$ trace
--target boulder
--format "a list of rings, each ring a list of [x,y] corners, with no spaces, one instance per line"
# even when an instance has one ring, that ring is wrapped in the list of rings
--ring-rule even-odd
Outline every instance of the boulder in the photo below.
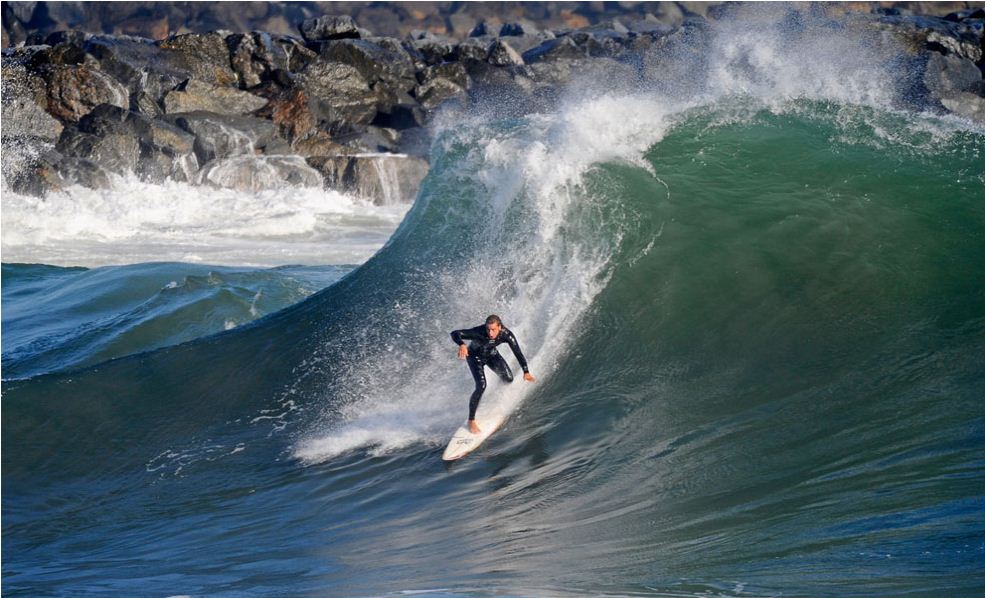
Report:
[[[580,47],[570,36],[563,36],[555,39],[547,40],[538,46],[527,51],[522,55],[524,62],[528,64],[540,62],[552,62],[560,60],[568,60],[585,58],[587,55],[587,51],[584,47]]]
[[[372,83],[381,82],[389,89],[404,91],[410,90],[416,82],[414,75],[415,71],[412,59],[402,48],[399,43],[382,45],[363,40],[346,39],[325,44],[320,53],[321,58],[355,67],[367,81]]]
[[[342,39],[358,39],[362,36],[360,30],[350,15],[327,16],[305,19],[300,26],[300,32],[305,41],[313,42]]]
[[[393,105],[386,112],[380,111],[372,122],[373,125],[401,131],[406,129],[425,126],[427,121],[426,110],[415,100],[409,95],[406,100]]]
[[[971,26],[934,17],[916,16],[882,16],[872,25],[890,32],[915,51],[927,49],[944,54],[955,54],[978,64],[983,59],[982,42],[982,32]]]
[[[454,60],[461,61],[471,60],[480,61],[486,61],[489,54],[489,43],[479,38],[469,38],[456,46],[454,53]]]
[[[67,123],[77,122],[96,106],[107,103],[123,108],[129,107],[129,95],[127,90],[116,80],[99,70],[82,65],[73,66],[63,65],[42,67],[38,74],[45,81],[46,91],[46,108],[48,113]]]
[[[143,178],[157,181],[168,179],[187,181],[197,169],[198,163],[193,151],[194,136],[167,122],[150,118],[106,103],[95,108],[76,125],[66,130],[60,138],[56,147],[64,156],[86,160],[99,166],[106,171],[117,174],[137,173]]]
[[[503,23],[499,29],[498,34],[501,37],[510,37],[530,35],[535,34],[538,32],[535,27],[528,23]]]
[[[208,112],[192,112],[166,116],[164,120],[193,136],[193,151],[199,164],[220,160],[230,157],[246,155],[288,153],[289,148],[284,140],[279,136],[277,125],[270,121],[246,116],[224,115]]]
[[[242,90],[214,85],[192,79],[188,79],[177,88],[165,94],[163,102],[164,111],[169,114],[199,111],[213,112],[218,114],[237,115],[250,114],[266,105],[267,100]]]
[[[488,55],[488,62],[496,66],[515,66],[524,64],[523,57],[504,40],[499,39],[491,44]]]
[[[276,156],[238,156],[215,160],[204,165],[199,174],[198,183],[212,186],[252,192],[283,189],[285,183],[297,187],[321,187],[323,183],[319,172],[307,164],[303,158],[296,156],[274,155]]]
[[[370,200],[377,205],[390,205],[411,202],[416,195],[421,183],[428,171],[428,163],[423,159],[399,154],[393,155],[366,154],[350,156],[321,156],[308,158],[308,163],[323,175],[325,188],[337,190]]]
[[[421,55],[427,65],[431,65],[440,64],[447,61],[454,60],[456,56],[456,46],[452,43],[446,40],[442,40],[431,38],[424,38],[426,39],[415,40],[412,45]]]
[[[420,84],[416,87],[414,94],[417,100],[424,109],[432,110],[445,101],[454,98],[464,98],[471,83],[469,76],[463,64],[459,62],[453,62],[429,67],[420,74]]]
[[[111,184],[109,175],[99,166],[88,160],[65,156],[53,149],[25,156],[15,165],[11,165],[9,157],[5,157],[4,178],[8,188],[15,193],[43,197],[49,193],[62,190],[70,185],[79,185],[96,189],[108,188]]]
[[[67,156],[85,159],[97,164],[107,171],[120,174],[135,172],[140,151],[139,142],[137,138],[122,132],[117,132],[105,134],[93,134],[82,131],[75,127],[70,127],[65,130],[59,139],[56,148],[59,152]]]
[[[982,82],[982,73],[972,60],[953,54],[945,55],[930,53],[927,59],[927,64],[924,76],[924,82],[928,89],[937,97],[942,97],[954,92],[976,92]]]
[[[4,140],[11,140],[15,138],[33,138],[51,142],[57,140],[63,129],[62,124],[43,109],[47,104],[45,82],[25,67],[25,61],[19,59],[12,52],[4,54],[2,73],[3,92],[0,96],[0,105],[2,105],[2,135]]]
[[[99,70],[110,75],[126,87],[131,98],[130,104],[133,108],[136,96],[144,94],[159,105],[165,93],[173,89],[186,79],[192,75],[180,55],[161,49],[157,44],[150,40],[125,36],[114,36],[100,35],[89,38],[85,46],[87,55],[99,65]],[[149,107],[144,103],[144,109]]]
[[[967,92],[954,92],[945,97],[940,100],[942,105],[951,112],[969,119],[981,125],[985,125],[985,98],[978,94]]]
[[[174,36],[158,42],[158,46],[163,49],[176,66],[189,73],[189,78],[196,80],[221,86],[234,85],[238,84],[238,75],[232,70],[226,39],[230,34],[223,30],[200,34],[189,34]]]
[[[319,56],[302,70],[297,77],[297,85],[314,104],[317,118],[332,127],[371,122],[376,115],[378,105],[383,101],[380,92],[373,88],[374,81],[368,80],[356,67]]]
[[[292,143],[307,137],[316,129],[318,122],[316,114],[317,108],[313,107],[311,100],[303,89],[297,88],[290,88],[270,98],[267,105],[257,113],[258,117],[269,119],[278,126],[282,136]]]
[[[229,36],[226,40],[230,50],[230,59],[232,67],[239,79],[239,84],[241,88],[245,89],[257,86],[262,82],[269,79],[274,71],[281,70],[289,71],[290,59],[287,52],[283,46],[274,42],[273,38],[268,33],[260,32],[254,32],[250,34],[236,34]]]

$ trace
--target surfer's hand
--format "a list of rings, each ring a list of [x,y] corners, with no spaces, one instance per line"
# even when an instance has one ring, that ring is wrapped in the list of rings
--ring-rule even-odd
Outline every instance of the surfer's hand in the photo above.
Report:
[[[459,346],[458,355],[459,359],[463,360],[467,358],[468,354],[468,350],[466,344],[465,346],[464,344]]]
[[[525,372],[523,376],[524,380],[528,381],[529,382],[533,382],[535,381],[535,377],[531,374],[529,372]]]

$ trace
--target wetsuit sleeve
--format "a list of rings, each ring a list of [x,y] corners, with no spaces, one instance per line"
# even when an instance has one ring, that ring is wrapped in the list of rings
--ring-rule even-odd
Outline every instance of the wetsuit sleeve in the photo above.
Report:
[[[513,333],[510,331],[507,337],[507,341],[514,355],[518,361],[524,373],[529,373],[528,365],[526,360]]]
[[[484,325],[476,328],[456,330],[451,332],[451,337],[454,342],[459,345],[463,345],[465,340],[475,340],[481,338],[481,334],[484,329]]]

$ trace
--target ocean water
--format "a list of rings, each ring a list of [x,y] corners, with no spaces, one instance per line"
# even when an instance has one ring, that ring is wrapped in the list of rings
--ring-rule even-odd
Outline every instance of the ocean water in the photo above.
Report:
[[[635,79],[601,89],[575,85],[555,112],[457,115],[437,124],[429,177],[392,236],[358,267],[206,269],[225,280],[202,305],[242,310],[258,290],[283,297],[254,319],[213,335],[223,317],[186,324],[177,302],[157,315],[163,326],[115,344],[68,327],[65,343],[42,350],[59,330],[53,312],[81,322],[86,304],[97,299],[124,318],[138,313],[138,281],[152,304],[175,277],[208,278],[199,265],[185,263],[84,270],[10,264],[4,266],[3,511],[3,591],[12,595],[523,595],[789,596],[794,595],[980,595],[985,588],[985,169],[985,132],[967,122],[909,108],[910,56],[849,29],[753,19],[719,26],[711,35],[642,59]],[[497,312],[520,340],[538,382],[491,383],[480,408],[510,411],[507,425],[469,458],[448,466],[439,459],[445,442],[466,415],[471,380],[447,332],[476,323]],[[42,285],[73,290],[31,315]],[[103,274],[128,290],[116,294],[97,283]]]

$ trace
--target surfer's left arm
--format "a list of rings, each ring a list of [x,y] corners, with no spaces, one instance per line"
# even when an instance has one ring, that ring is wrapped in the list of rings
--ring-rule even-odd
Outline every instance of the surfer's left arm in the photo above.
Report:
[[[520,348],[515,336],[511,331],[507,331],[507,341],[514,355],[518,361],[524,373],[523,378],[528,381],[532,382],[535,380],[534,376],[530,374],[527,362]]]

